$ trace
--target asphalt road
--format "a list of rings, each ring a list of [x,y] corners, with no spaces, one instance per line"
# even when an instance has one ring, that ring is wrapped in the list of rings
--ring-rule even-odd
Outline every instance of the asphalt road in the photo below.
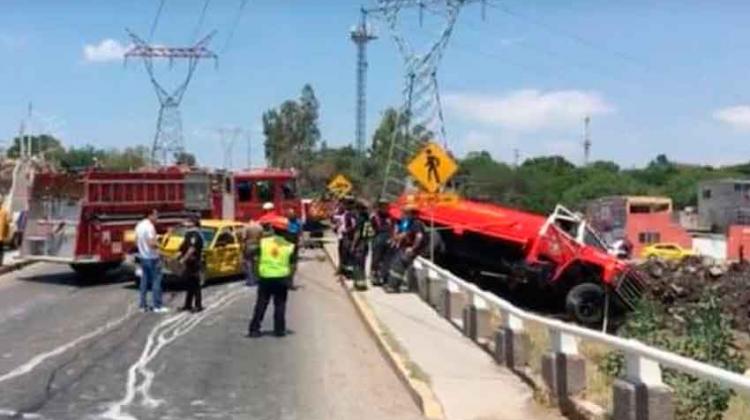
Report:
[[[340,286],[334,282],[331,268],[320,253],[308,252],[300,267],[297,281],[301,288],[291,293],[288,305],[288,326],[292,332],[282,339],[267,335],[254,340],[245,337],[250,308],[256,290],[236,281],[208,285],[203,292],[206,309],[202,314],[171,313],[161,315],[136,311],[137,292],[123,275],[115,275],[99,282],[84,284],[65,266],[38,263],[0,278],[0,418],[85,419],[89,418],[132,419],[420,419],[417,408],[365,330]],[[182,304],[182,291],[168,287],[164,300],[174,309]],[[270,307],[263,330],[271,330]]]

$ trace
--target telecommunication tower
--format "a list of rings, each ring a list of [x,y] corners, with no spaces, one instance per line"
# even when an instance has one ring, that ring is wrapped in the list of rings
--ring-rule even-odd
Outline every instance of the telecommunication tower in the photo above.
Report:
[[[151,152],[151,161],[155,164],[166,164],[177,155],[184,152],[184,142],[182,130],[182,122],[179,107],[185,93],[200,60],[205,59],[212,59],[217,62],[218,56],[207,47],[216,32],[213,32],[189,47],[170,47],[158,45],[151,45],[130,31],[127,31],[134,45],[125,54],[125,60],[131,57],[142,58],[143,62],[160,104],[155,135]],[[167,59],[171,65],[177,60],[187,60],[187,74],[181,83],[171,91],[167,90],[155,77],[153,59]]]
[[[352,29],[350,33],[350,37],[357,47],[356,96],[355,148],[360,155],[364,155],[365,149],[366,125],[366,84],[368,64],[367,59],[367,44],[372,41],[378,38],[367,24],[367,11],[362,7],[360,24]]]

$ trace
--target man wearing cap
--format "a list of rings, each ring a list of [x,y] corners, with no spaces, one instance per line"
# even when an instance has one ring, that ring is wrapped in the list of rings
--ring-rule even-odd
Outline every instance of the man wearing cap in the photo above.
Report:
[[[393,227],[391,220],[388,213],[388,201],[383,199],[379,199],[375,210],[370,217],[370,222],[374,235],[372,241],[372,253],[370,267],[370,271],[373,285],[381,285],[385,279],[384,266],[384,262],[389,249],[389,244],[388,244]]]
[[[203,311],[202,302],[201,276],[204,241],[203,237],[200,231],[200,220],[198,216],[192,216],[186,223],[187,230],[179,251],[179,261],[184,267],[181,277],[186,289],[185,302],[181,310],[185,311],[198,312]]]
[[[249,328],[248,336],[253,338],[262,336],[260,330],[265,312],[271,299],[273,299],[274,309],[274,334],[278,337],[286,336],[285,310],[291,276],[293,276],[294,252],[295,245],[286,240],[283,236],[275,234],[270,223],[263,223],[264,235],[259,244],[255,258],[255,267],[258,280],[257,298]]]
[[[389,271],[389,290],[393,292],[400,291],[406,279],[406,273],[416,257],[420,254],[425,244],[425,228],[423,224],[417,217],[417,206],[412,203],[407,203],[402,209],[400,219],[395,227],[394,243],[397,250],[397,254],[392,260]]]

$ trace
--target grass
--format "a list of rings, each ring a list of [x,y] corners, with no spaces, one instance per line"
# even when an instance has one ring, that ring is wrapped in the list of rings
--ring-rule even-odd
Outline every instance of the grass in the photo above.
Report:
[[[600,371],[599,367],[600,363],[611,350],[605,345],[592,342],[582,342],[579,347],[580,353],[584,357],[586,364],[586,383],[585,399],[602,407],[611,413],[612,407],[612,402],[611,397],[614,378]]]
[[[543,354],[549,352],[551,347],[549,334],[547,328],[539,324],[526,322],[524,326],[529,337],[530,343],[529,367],[534,374],[541,375],[541,361]]]
[[[746,396],[735,395],[730,401],[728,410],[724,413],[724,420],[739,420],[750,419],[750,397]]]

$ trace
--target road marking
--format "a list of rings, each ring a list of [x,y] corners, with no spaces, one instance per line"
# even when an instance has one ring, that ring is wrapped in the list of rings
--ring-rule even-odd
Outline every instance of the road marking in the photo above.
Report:
[[[133,315],[136,311],[136,305],[131,305],[128,309],[125,315],[102,326],[92,331],[47,352],[39,354],[35,356],[27,362],[11,371],[0,376],[0,383],[28,373],[48,359],[63,353],[79,344],[116,327],[121,324]]]
[[[137,420],[137,418],[124,411],[124,408],[132,404],[139,394],[141,398],[141,404],[149,408],[155,408],[164,401],[150,396],[150,389],[155,377],[155,372],[147,368],[148,364],[168,345],[189,332],[203,321],[208,316],[226,307],[245,291],[244,285],[229,286],[225,291],[216,293],[212,302],[206,306],[204,311],[199,314],[180,313],[165,319],[154,326],[148,336],[142,352],[139,358],[128,370],[125,396],[120,400],[111,404],[100,417],[115,420]]]

